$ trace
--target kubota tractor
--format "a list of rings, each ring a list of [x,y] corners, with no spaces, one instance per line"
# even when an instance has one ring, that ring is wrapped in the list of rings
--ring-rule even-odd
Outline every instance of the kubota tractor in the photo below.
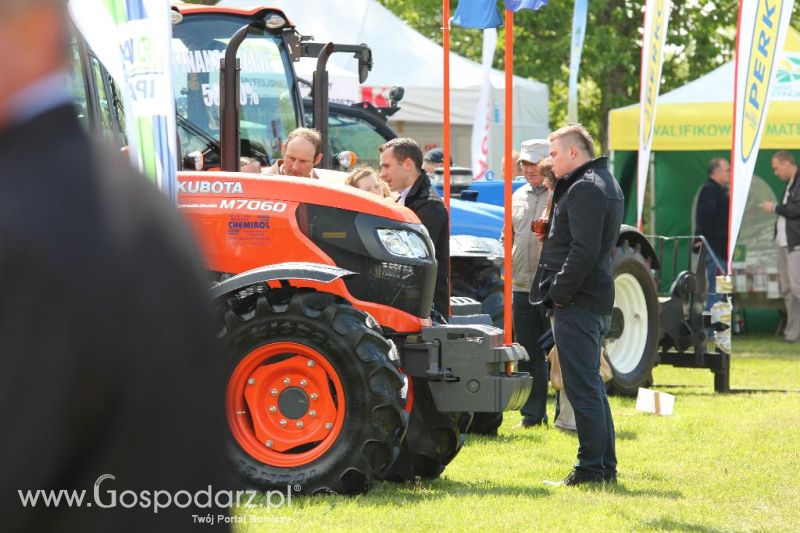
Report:
[[[503,346],[502,330],[457,316],[447,324],[432,324],[429,319],[437,265],[428,233],[411,211],[348,187],[303,178],[267,177],[230,172],[179,172],[179,207],[195,230],[215,282],[211,290],[219,314],[218,333],[226,347],[230,375],[225,402],[231,432],[230,453],[241,479],[265,488],[297,484],[307,493],[327,491],[349,493],[366,490],[376,478],[399,480],[438,476],[460,449],[471,412],[519,409],[532,384],[528,375],[513,372],[515,362],[528,357],[519,345]],[[281,11],[265,8],[242,10],[178,4],[173,31],[176,97],[182,152],[202,152],[205,166],[237,171],[240,153],[271,163],[279,154],[281,141],[289,130],[302,123],[302,105],[291,61],[303,54],[355,53],[364,77],[371,60],[367,46],[316,45],[299,36]],[[220,75],[221,59],[227,67]]]

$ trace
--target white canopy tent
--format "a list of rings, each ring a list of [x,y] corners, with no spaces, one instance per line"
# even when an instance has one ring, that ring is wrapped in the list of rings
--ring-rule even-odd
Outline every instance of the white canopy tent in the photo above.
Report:
[[[401,110],[392,117],[392,124],[400,134],[415,138],[425,149],[442,145],[442,110],[443,106],[442,47],[417,32],[375,0],[222,0],[219,5],[246,7],[265,5],[282,9],[301,34],[313,36],[317,42],[331,41],[344,44],[367,43],[373,51],[374,67],[362,89],[362,98],[379,104],[386,100],[390,87],[397,85],[405,88],[405,96],[400,104]],[[481,66],[477,63],[451,53],[450,64],[452,144],[455,164],[470,166],[470,137],[482,79]],[[549,133],[548,118],[548,89],[546,84],[514,76],[514,145],[530,138],[545,137]],[[490,167],[498,173],[503,152],[504,102],[504,73],[494,69],[491,74],[493,111],[491,125]],[[345,54],[334,54],[329,62],[356,73],[356,60]]]

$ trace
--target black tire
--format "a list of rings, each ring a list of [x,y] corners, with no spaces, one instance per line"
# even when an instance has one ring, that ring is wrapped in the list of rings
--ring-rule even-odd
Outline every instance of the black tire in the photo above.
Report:
[[[615,281],[615,299],[610,333],[606,337],[606,348],[614,377],[607,383],[609,392],[627,396],[636,396],[639,387],[649,387],[652,383],[652,370],[657,360],[659,321],[659,304],[656,286],[650,270],[650,263],[641,253],[639,249],[630,247],[627,240],[613,252],[612,269]]]
[[[304,494],[327,493],[353,494],[367,491],[396,458],[408,423],[408,415],[404,412],[400,395],[404,378],[388,357],[390,344],[382,335],[369,327],[366,315],[335,296],[308,290],[255,291],[251,288],[228,300],[221,325],[221,335],[232,367],[227,399],[233,395],[234,371],[243,359],[257,350],[287,342],[314,350],[328,362],[340,383],[344,398],[339,397],[328,373],[328,394],[339,409],[345,408],[341,427],[322,455],[303,464],[288,466],[273,466],[247,452],[232,433],[229,454],[238,480],[265,490],[284,489],[288,485],[299,485]],[[284,364],[295,355],[289,353],[266,359],[257,369],[269,368],[271,364]],[[302,449],[284,451],[281,457],[288,457],[317,445],[312,442]]]
[[[503,412],[497,413],[475,413],[471,425],[470,425],[467,433],[488,436],[497,436],[499,427],[502,425],[503,419]]]
[[[413,401],[410,419],[405,439],[402,444],[398,458],[384,476],[386,480],[400,483],[414,480],[417,476],[427,480],[437,478],[458,453],[464,444],[465,438],[463,432],[470,424],[471,415],[464,413],[441,413],[436,409],[427,381],[409,377],[412,381]]]
[[[483,313],[489,314],[495,327],[504,328],[504,284],[500,269],[487,259],[480,258],[460,258],[451,261],[453,283],[452,284],[452,295],[470,297],[481,303]]]

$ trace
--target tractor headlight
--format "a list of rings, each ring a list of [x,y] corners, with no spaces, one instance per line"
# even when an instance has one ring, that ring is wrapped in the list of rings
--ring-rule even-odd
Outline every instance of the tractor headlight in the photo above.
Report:
[[[399,257],[421,259],[426,259],[430,257],[429,251],[422,237],[412,231],[393,229],[377,229],[378,236],[382,244],[389,253],[395,256]]]

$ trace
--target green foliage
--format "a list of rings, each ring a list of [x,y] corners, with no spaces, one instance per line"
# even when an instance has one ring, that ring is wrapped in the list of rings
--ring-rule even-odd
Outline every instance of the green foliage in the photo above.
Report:
[[[608,112],[614,108],[635,103],[638,99],[644,0],[590,0],[586,34],[579,77],[579,117],[606,149]],[[737,8],[737,0],[687,0],[683,2],[675,2],[669,25],[661,91],[665,92],[678,87],[704,74],[731,59],[733,55]],[[545,82],[550,88],[550,124],[553,129],[566,123],[566,112],[573,0],[550,0],[547,6],[536,12],[524,9],[515,15],[514,38],[514,74]],[[440,43],[442,39],[441,22],[442,1],[438,0],[378,0],[424,35]],[[451,47],[453,51],[479,62],[481,53],[481,31],[454,27],[451,32]],[[495,68],[504,68],[504,29],[501,28],[495,62]],[[800,29],[800,3],[795,3],[794,26]],[[451,15],[454,11],[458,1],[451,1]]]

